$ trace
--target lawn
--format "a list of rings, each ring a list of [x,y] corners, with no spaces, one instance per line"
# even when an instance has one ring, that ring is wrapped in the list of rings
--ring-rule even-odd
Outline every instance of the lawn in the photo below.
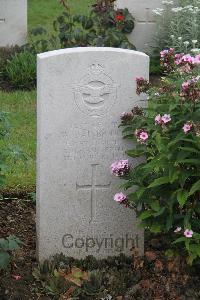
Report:
[[[63,6],[60,5],[59,0],[28,0],[28,26],[30,31],[33,28],[38,26],[42,26],[51,31],[52,29],[52,23],[55,18],[61,13],[63,12]],[[68,3],[72,13],[79,13],[83,14],[88,12],[88,8],[93,2],[94,4],[94,0],[67,0],[66,2]]]
[[[36,138],[36,91],[27,92],[19,91],[11,93],[0,92],[1,105],[1,109],[4,111],[9,112],[9,117],[11,125],[11,133],[7,141],[6,141],[8,145],[16,145],[20,147],[27,154],[28,158],[27,166],[21,161],[16,163],[12,163],[12,167],[7,177],[7,184],[5,189],[11,191],[15,192],[24,191],[33,191],[35,184],[35,160]]]
[[[13,193],[28,191],[33,191],[35,187],[35,164],[36,142],[36,91],[27,92],[20,91],[11,93],[0,92],[0,109],[9,113],[12,126],[12,131],[7,144],[19,145],[29,157],[28,164],[24,165],[21,161],[15,164],[13,163],[10,171],[7,177],[7,183],[5,190]],[[63,7],[59,4],[59,0],[28,0],[28,26],[29,32],[33,27],[42,26],[52,32],[52,24],[54,19],[63,11]],[[72,13],[87,13],[89,5],[91,5],[95,0],[68,0]]]

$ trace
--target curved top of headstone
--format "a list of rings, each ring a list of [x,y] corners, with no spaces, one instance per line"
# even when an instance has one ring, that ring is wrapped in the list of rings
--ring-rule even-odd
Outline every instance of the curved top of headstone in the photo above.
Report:
[[[123,53],[140,56],[149,57],[145,53],[133,50],[119,48],[107,47],[78,47],[74,48],[69,48],[57,50],[50,51],[42,53],[41,53],[37,55],[39,59],[50,58],[50,57],[59,56],[65,54],[77,53],[92,52],[106,52]]]

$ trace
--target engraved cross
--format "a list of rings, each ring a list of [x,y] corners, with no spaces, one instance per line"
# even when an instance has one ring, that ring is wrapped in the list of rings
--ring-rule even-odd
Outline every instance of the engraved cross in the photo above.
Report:
[[[96,191],[99,190],[105,189],[109,189],[111,185],[111,182],[108,182],[110,183],[104,185],[102,184],[98,185],[96,182],[97,168],[98,164],[92,164],[91,167],[92,167],[91,184],[85,185],[78,185],[80,184],[76,183],[76,190],[78,191],[83,190],[90,191],[90,218],[89,223],[90,223],[95,220],[96,217],[97,203]]]

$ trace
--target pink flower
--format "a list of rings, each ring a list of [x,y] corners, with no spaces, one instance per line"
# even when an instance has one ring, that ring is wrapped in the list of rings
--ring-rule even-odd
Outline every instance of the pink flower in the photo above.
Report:
[[[115,193],[114,199],[116,202],[120,202],[121,203],[127,199],[126,195],[125,195],[121,192],[116,194]]]
[[[183,81],[182,88],[184,90],[189,89],[187,88],[191,85],[190,84],[188,80],[184,82]]]
[[[187,123],[185,124],[184,124],[183,128],[182,128],[185,134],[186,134],[191,130],[192,126],[192,124]]]
[[[164,124],[165,124],[171,121],[171,117],[170,114],[164,114],[164,116],[162,116],[162,120]]]
[[[162,124],[162,118],[160,114],[156,116],[155,119],[155,123],[158,124]]]
[[[174,231],[176,233],[180,232],[182,229],[181,227],[177,227]]]
[[[149,137],[147,132],[143,131],[139,134],[140,141],[141,140],[142,141],[146,141],[148,138]]]
[[[143,143],[148,140],[149,136],[147,132],[145,130],[141,129],[136,129],[135,131],[135,135],[137,139],[137,141]]]
[[[161,58],[163,58],[169,54],[173,53],[174,51],[174,49],[172,48],[168,49],[165,49],[162,51],[160,53]]]
[[[182,62],[187,62],[191,64],[195,63],[194,62],[194,57],[193,57],[189,54],[185,54],[187,55],[183,55],[182,58]]]
[[[12,274],[12,276],[15,280],[19,280],[23,278],[21,277],[23,276],[19,275]]]
[[[133,113],[132,112],[128,113],[130,112],[122,112],[120,116],[121,120],[124,121],[128,121],[132,120],[133,116]]]
[[[130,168],[129,164],[128,159],[124,160],[117,161],[112,164],[111,163],[110,169],[112,174],[116,176],[122,176],[126,174],[129,170]]]
[[[144,77],[136,77],[136,81],[144,81],[145,80]]]
[[[184,236],[188,238],[191,238],[193,235],[193,231],[188,229],[187,228],[184,232]]]
[[[196,55],[194,59],[194,63],[195,65],[199,65],[200,63],[200,54]]]

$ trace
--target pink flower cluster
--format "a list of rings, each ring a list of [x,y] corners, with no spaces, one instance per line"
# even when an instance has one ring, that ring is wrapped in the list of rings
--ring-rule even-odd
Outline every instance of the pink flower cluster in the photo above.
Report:
[[[192,129],[193,125],[192,124],[188,122],[189,123],[185,123],[182,129],[183,129],[184,133],[186,134]]]
[[[110,169],[112,174],[118,177],[123,176],[127,174],[129,172],[130,168],[129,164],[128,159],[124,160],[120,160],[115,162],[111,164]]]
[[[161,65],[164,69],[165,72],[169,72],[173,71],[174,67],[174,63],[175,53],[174,48],[168,48],[170,49],[166,49],[160,52],[161,60],[160,58],[161,64]]]
[[[175,64],[179,67],[178,70],[181,73],[191,73],[191,70],[196,66],[200,64],[200,55],[197,55],[194,57],[189,54],[185,54],[181,53],[183,54],[176,54],[175,57]]]
[[[161,59],[162,58],[164,58],[169,56],[170,55],[174,54],[174,48],[168,48],[170,49],[165,49],[160,52]]]
[[[122,113],[121,113],[120,117],[122,122],[127,122],[132,120],[133,118],[133,113],[131,112],[124,112]]]
[[[121,192],[120,193],[116,193],[114,196],[114,200],[117,202],[121,203],[125,201],[126,199],[127,201],[127,196]]]
[[[166,49],[160,52],[161,60],[161,66],[163,66],[165,72],[170,72],[174,70],[176,65],[177,67],[178,65],[178,70],[181,74],[184,73],[191,73],[191,70],[196,66],[200,64],[200,54],[193,56],[189,54],[179,53],[180,54],[175,54],[174,48],[168,48],[170,49]]]
[[[142,93],[146,93],[149,89],[150,85],[148,80],[147,80],[142,77],[136,77],[136,81],[137,87],[136,92],[139,96]]]
[[[141,129],[137,130],[139,129],[136,129],[135,134],[136,137],[138,142],[142,143],[142,144],[144,143],[148,140],[149,136],[147,132],[145,130]]]
[[[200,99],[200,90],[199,86],[200,76],[196,76],[198,77],[193,77],[193,78],[182,83],[181,91],[180,96],[185,100],[190,100],[194,102],[195,102]]]
[[[184,233],[183,233],[185,237],[190,238],[192,237],[194,232],[193,231],[189,229],[185,229]],[[181,232],[182,228],[181,227],[177,227],[174,231],[176,233],[177,233]]]
[[[155,119],[155,124],[157,125],[161,125],[169,123],[171,121],[171,117],[170,114],[164,114],[162,117],[160,114],[156,116]]]
[[[194,57],[189,54],[176,54],[175,57],[175,64],[178,65],[184,64],[199,65],[200,63],[200,54],[199,54]]]

